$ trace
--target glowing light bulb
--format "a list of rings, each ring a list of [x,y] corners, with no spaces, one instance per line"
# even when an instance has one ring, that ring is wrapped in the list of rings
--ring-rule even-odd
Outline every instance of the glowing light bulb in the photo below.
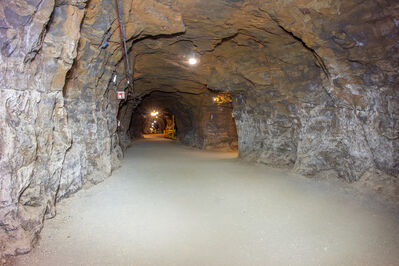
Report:
[[[194,65],[197,64],[198,60],[196,58],[192,57],[193,58],[189,58],[188,62],[190,65]]]

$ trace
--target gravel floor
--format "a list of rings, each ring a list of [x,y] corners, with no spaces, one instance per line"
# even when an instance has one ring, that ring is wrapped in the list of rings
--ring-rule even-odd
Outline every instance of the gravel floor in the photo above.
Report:
[[[57,207],[58,215],[45,223],[38,246],[29,254],[16,258],[16,265],[177,265],[181,266],[204,265],[226,266],[243,265],[399,265],[399,217],[394,208],[381,207],[379,203],[366,194],[356,192],[339,181],[308,179],[283,170],[272,169],[265,166],[246,163],[235,158],[237,154],[199,151],[169,141],[152,138],[137,142],[128,150],[122,167],[114,172],[113,176],[97,186],[82,190],[71,197],[59,203]]]

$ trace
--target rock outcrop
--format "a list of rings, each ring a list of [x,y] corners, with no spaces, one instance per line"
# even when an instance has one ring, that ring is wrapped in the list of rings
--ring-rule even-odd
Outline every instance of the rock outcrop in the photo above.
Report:
[[[2,75],[0,79],[1,97],[0,110],[1,146],[0,171],[1,179],[0,202],[0,250],[3,255],[23,253],[28,252],[42,227],[44,217],[51,217],[55,215],[55,201],[66,152],[71,147],[71,131],[67,123],[67,112],[62,92],[66,74],[72,66],[77,53],[77,48],[80,35],[80,25],[83,18],[85,1],[80,1],[80,6],[71,4],[66,1],[59,5],[53,1],[36,1],[0,2],[1,23],[0,36],[1,55],[0,62]]]
[[[234,126],[231,113],[235,118],[240,158],[279,167],[287,167],[307,176],[335,175],[349,182],[357,182],[391,195],[399,196],[399,97],[397,88],[399,81],[399,3],[395,0],[374,1],[314,0],[270,1],[248,0],[123,0],[123,10],[129,54],[135,91],[124,87],[129,97],[124,101],[115,101],[115,84],[123,84],[124,74],[116,9],[114,0],[32,0],[0,1],[0,117],[0,250],[3,256],[29,252],[43,225],[43,219],[55,216],[55,202],[85,186],[100,182],[119,165],[123,150],[128,146],[131,137],[139,135],[137,128],[141,124],[139,115],[146,101],[166,108],[177,117],[178,138],[181,142],[202,148],[234,147]],[[232,104],[217,105],[211,99],[221,92],[232,94]],[[188,65],[190,56],[198,59],[198,65]]]

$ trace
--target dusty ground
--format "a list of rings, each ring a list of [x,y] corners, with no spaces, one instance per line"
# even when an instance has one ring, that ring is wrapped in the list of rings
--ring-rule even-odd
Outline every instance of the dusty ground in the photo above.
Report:
[[[340,183],[325,180],[319,181],[304,178],[282,170],[274,170],[261,165],[252,165],[235,159],[236,154],[198,151],[164,140],[148,139],[136,142],[128,151],[123,166],[104,182],[87,190],[82,190],[69,199],[64,200],[57,206],[58,214],[54,219],[47,221],[38,245],[30,254],[18,257],[16,261],[17,265],[175,265],[183,266],[206,265],[222,266],[245,265],[399,265],[399,218],[395,209],[381,208],[378,203]]]

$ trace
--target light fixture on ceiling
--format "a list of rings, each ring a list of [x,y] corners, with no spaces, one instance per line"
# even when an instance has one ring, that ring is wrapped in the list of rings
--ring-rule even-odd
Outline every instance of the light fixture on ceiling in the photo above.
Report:
[[[153,111],[152,113],[151,111],[151,116],[156,116],[160,113],[157,111]]]
[[[198,63],[198,59],[194,58],[196,57],[191,57],[190,59],[189,57],[188,63],[191,65],[196,65]]]

